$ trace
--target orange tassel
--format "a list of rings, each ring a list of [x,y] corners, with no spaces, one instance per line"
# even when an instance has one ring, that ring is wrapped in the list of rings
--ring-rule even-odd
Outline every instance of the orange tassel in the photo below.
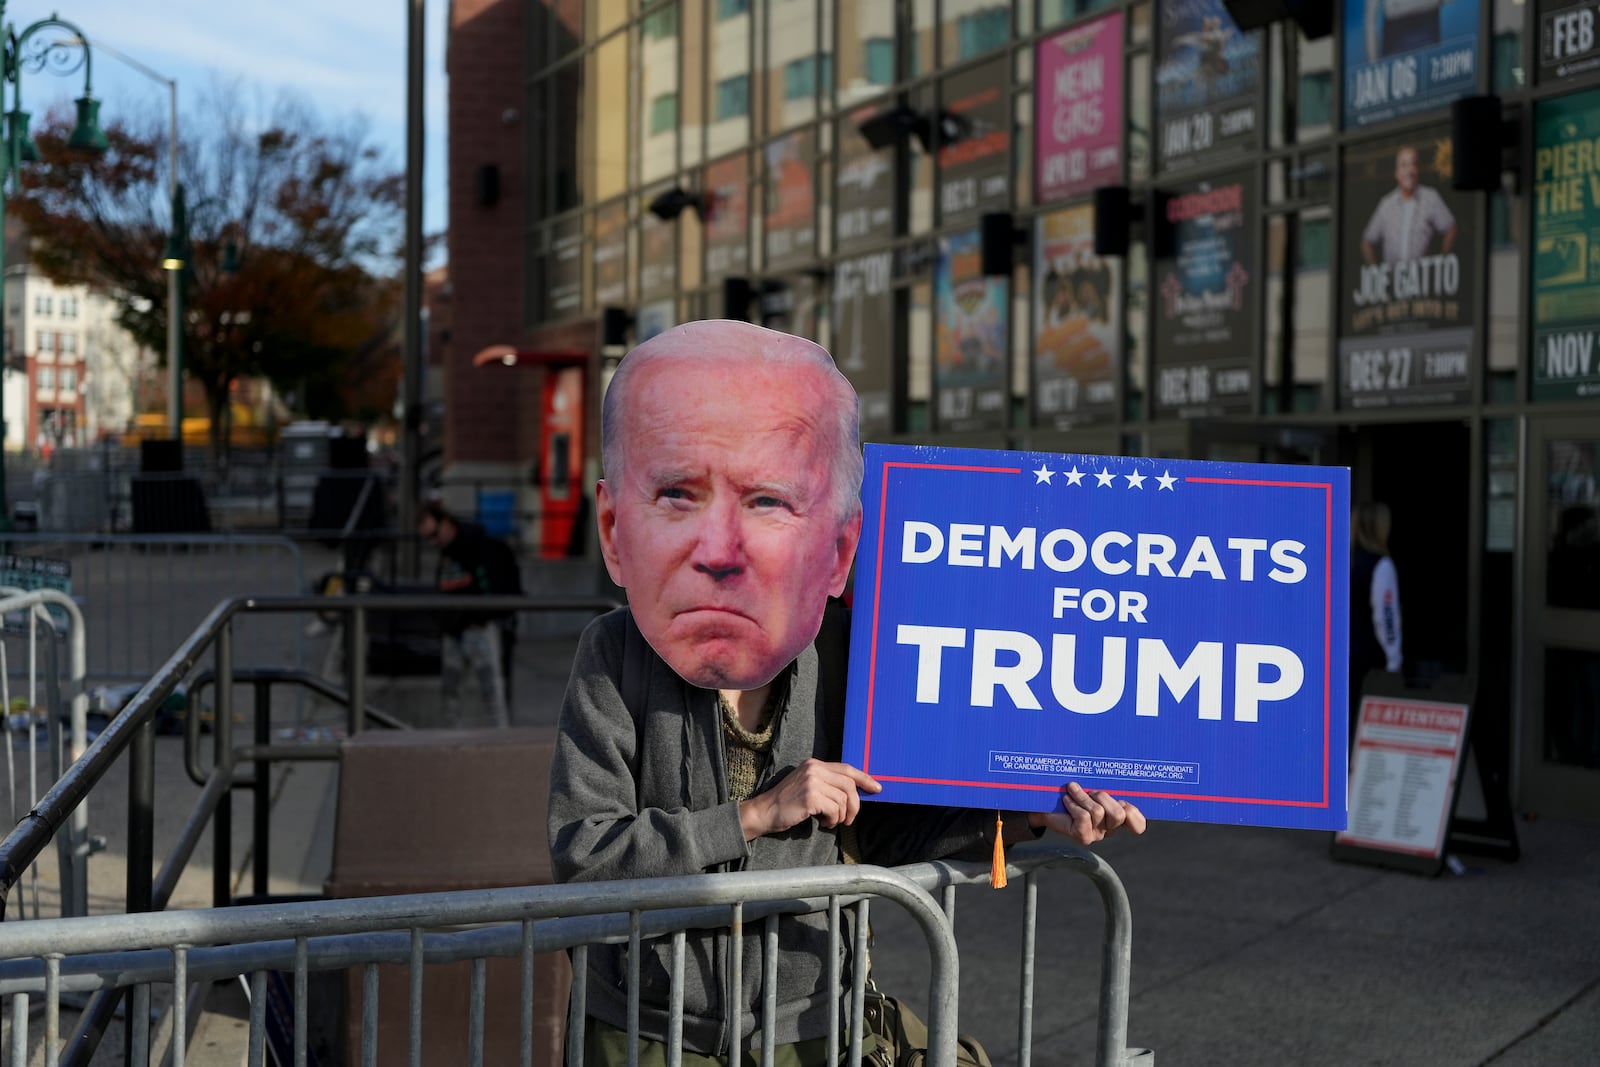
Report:
[[[1003,831],[1003,821],[1000,813],[997,809],[995,834],[991,870],[991,887],[995,889],[1005,888],[1007,884],[1007,868],[1004,850]]]

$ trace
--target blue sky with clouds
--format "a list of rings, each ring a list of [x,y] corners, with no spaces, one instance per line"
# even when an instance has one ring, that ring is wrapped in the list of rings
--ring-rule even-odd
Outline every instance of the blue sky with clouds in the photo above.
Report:
[[[120,51],[178,83],[180,141],[193,113],[218,79],[235,81],[248,98],[258,94],[268,104],[283,90],[294,92],[335,125],[359,113],[370,123],[370,140],[398,171],[405,163],[407,22],[412,0],[7,0],[4,13],[17,32],[53,12],[81,28],[90,40]],[[444,46],[448,0],[426,0],[424,229],[431,234],[445,227]],[[93,94],[102,101],[102,122],[110,122],[120,114],[167,116],[168,88],[103,51],[94,54]],[[36,116],[81,95],[82,72],[69,77],[27,72],[22,84],[24,102]]]

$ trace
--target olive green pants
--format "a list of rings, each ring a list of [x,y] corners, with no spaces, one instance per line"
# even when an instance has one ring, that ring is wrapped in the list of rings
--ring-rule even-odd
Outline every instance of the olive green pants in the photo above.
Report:
[[[591,1017],[587,1020],[584,1067],[626,1067],[628,1060],[628,1038],[627,1031]],[[776,1046],[772,1067],[827,1067],[827,1038],[818,1038],[796,1043]],[[666,1043],[640,1038],[638,1050],[638,1067],[667,1067]],[[726,1067],[726,1057],[697,1054],[686,1050],[682,1054],[682,1067]],[[746,1051],[739,1056],[739,1067],[763,1067],[759,1051]]]

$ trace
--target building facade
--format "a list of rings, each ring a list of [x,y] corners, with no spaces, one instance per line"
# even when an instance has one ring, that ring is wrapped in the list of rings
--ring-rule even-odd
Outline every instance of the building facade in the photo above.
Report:
[[[859,390],[866,440],[1350,466],[1356,500],[1381,499],[1393,508],[1408,670],[1417,680],[1464,674],[1474,685],[1474,746],[1487,787],[1525,809],[1600,819],[1600,151],[1600,14],[1593,0],[1355,0],[1244,29],[1223,0],[481,0],[454,4],[450,52],[451,252],[457,340],[446,368],[446,462],[507,471],[560,534],[598,477],[598,393],[625,347],[679,321],[719,315],[751,319],[820,340]],[[473,355],[498,344],[513,356],[476,365]],[[541,535],[548,552],[594,546]]]

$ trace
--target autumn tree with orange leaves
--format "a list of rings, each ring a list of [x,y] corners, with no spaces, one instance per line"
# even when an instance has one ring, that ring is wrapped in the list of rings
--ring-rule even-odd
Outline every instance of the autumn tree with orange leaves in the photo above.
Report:
[[[227,449],[230,391],[240,378],[264,377],[309,418],[372,418],[390,410],[399,382],[403,176],[388,169],[357,125],[336,130],[293,101],[280,103],[265,122],[249,121],[235,95],[219,94],[210,126],[190,120],[181,145],[180,177],[187,195],[190,260],[184,299],[183,367],[206,393],[215,456]],[[120,323],[140,344],[166,352],[169,284],[161,265],[170,232],[166,134],[153,121],[146,130],[115,122],[106,129],[110,150],[90,157],[67,146],[71,123],[54,115],[35,134],[40,160],[20,169],[22,190],[8,204],[29,230],[31,263],[59,284],[87,284],[112,294]]]

